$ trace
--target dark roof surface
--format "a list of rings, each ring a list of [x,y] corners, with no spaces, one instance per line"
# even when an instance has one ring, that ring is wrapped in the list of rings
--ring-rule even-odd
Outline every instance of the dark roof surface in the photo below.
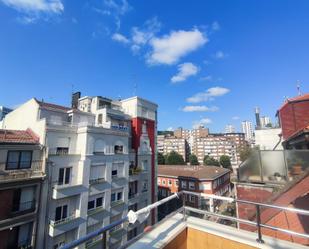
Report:
[[[63,111],[68,111],[72,109],[72,108],[67,107],[55,104],[49,103],[44,102],[36,100],[38,104],[39,104],[41,108],[51,109]]]
[[[158,176],[168,176],[181,177],[185,177],[201,179],[215,179],[224,174],[230,172],[230,170],[224,168],[213,166],[196,166],[190,165],[192,166],[182,165],[158,165]]]

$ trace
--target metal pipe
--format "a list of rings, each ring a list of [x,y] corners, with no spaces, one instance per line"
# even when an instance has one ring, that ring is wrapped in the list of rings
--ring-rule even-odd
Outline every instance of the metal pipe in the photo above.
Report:
[[[264,243],[263,238],[262,240],[261,225],[260,209],[260,207],[257,203],[256,207],[256,211],[257,223],[257,227],[258,237],[257,242],[260,243]]]

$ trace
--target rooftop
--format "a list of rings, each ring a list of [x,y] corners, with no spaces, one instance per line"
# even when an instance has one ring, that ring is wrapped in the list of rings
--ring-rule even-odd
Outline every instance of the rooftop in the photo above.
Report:
[[[24,130],[14,130],[0,129],[0,144],[17,144],[37,144],[39,143],[39,139],[30,129]]]
[[[72,109],[72,108],[59,105],[51,103],[49,103],[35,99],[37,103],[38,103],[41,108],[42,108],[61,111],[68,111]]]
[[[200,179],[211,180],[215,179],[221,176],[222,175],[230,172],[230,170],[223,168],[215,166],[197,166],[175,165],[158,165],[158,176],[163,176],[180,177],[184,177]]]

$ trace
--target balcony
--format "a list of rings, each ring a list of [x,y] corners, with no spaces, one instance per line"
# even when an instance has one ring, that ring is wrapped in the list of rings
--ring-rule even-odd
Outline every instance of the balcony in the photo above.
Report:
[[[246,249],[305,249],[307,247],[297,243],[267,236],[261,230],[266,229],[277,231],[285,235],[307,239],[309,242],[309,234],[296,232],[292,230],[282,229],[279,227],[262,224],[259,218],[255,221],[244,220],[226,214],[189,207],[183,205],[168,215],[146,232],[139,235],[124,244],[122,248],[139,249],[150,249],[159,248],[170,249],[174,248],[187,249],[205,248],[206,249],[226,249],[233,248],[237,249],[241,248]],[[131,210],[127,216],[99,229],[91,234],[65,245],[60,249],[71,249],[84,243],[101,234],[106,238],[107,231],[110,231],[110,240],[121,237],[121,229],[128,224],[134,224],[137,220],[141,223],[145,221],[152,210],[158,208],[161,204],[166,204],[175,199],[182,198],[184,194],[193,194],[213,200],[217,199],[231,203],[236,202],[244,202],[259,207],[257,210],[257,217],[259,217],[259,208],[270,208],[288,211],[296,214],[309,216],[309,210],[304,210],[287,207],[283,207],[260,203],[251,202],[220,196],[201,194],[186,191],[175,194],[135,212]],[[256,231],[252,232],[240,230],[234,227],[220,224],[222,220],[230,220],[234,222],[243,223],[255,227]],[[101,242],[106,245],[106,240],[102,240]]]
[[[11,169],[13,170],[6,169],[6,162],[4,162],[0,163],[0,182],[20,181],[32,179],[37,178],[41,178],[45,175],[42,171],[42,165],[43,161],[42,160],[38,160],[36,161],[32,161],[31,164],[31,168]]]
[[[106,182],[106,179],[102,177],[102,178],[89,179],[89,184],[91,185],[98,184]]]
[[[72,230],[78,227],[83,221],[83,219],[79,217],[78,218],[75,214],[71,214],[71,215],[63,219],[55,221],[56,220],[50,220],[49,233],[50,236],[54,237],[64,233]]]
[[[58,182],[54,182],[52,199],[59,199],[77,195],[81,194],[83,192],[88,191],[88,190],[84,185],[75,183],[76,182],[71,182],[67,184],[58,184]]]

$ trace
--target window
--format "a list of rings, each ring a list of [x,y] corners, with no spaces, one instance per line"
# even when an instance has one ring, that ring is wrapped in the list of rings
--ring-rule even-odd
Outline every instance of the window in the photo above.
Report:
[[[117,201],[116,200],[116,193],[112,193],[111,196],[111,202]]]
[[[168,180],[168,185],[171,186],[172,185],[172,181],[170,180]]]
[[[166,181],[164,180],[162,180],[162,185],[165,185],[166,183]]]
[[[148,181],[144,181],[142,187],[143,185],[142,190],[142,192],[144,192],[148,191]]]
[[[118,171],[116,170],[112,170],[112,177],[117,177]]]
[[[67,155],[69,151],[69,148],[67,147],[57,147],[56,150],[56,155]]]
[[[63,219],[67,218],[68,214],[68,206],[66,205],[62,205],[64,206],[60,206],[56,208],[55,217],[55,221],[65,220]]]
[[[189,195],[189,201],[193,203],[195,202],[195,196],[193,195]]]
[[[195,183],[193,182],[189,182],[189,189],[194,190],[195,188]]]
[[[185,181],[181,181],[181,187],[185,189],[187,188],[187,182]]]
[[[111,196],[111,202],[121,201],[122,199],[122,191],[120,191],[118,192],[112,193]]]
[[[158,185],[162,184],[161,183],[161,179],[159,177],[157,181]]]
[[[175,186],[178,187],[179,185],[179,181],[177,180],[175,180]]]
[[[31,168],[32,158],[32,151],[8,151],[6,166],[6,169],[9,170],[18,169],[22,169]]]
[[[117,195],[117,200],[121,200],[122,198],[122,192],[118,192]]]
[[[93,199],[94,200],[89,200],[88,203],[88,210],[90,210],[102,207],[103,205],[103,203],[104,197],[102,196],[98,197]]]
[[[115,145],[114,148],[114,153],[117,154],[123,154],[123,146],[121,145]]]
[[[72,168],[70,167],[66,167],[68,168],[60,168],[59,170],[58,181],[58,185],[60,185],[69,184],[71,179],[71,172]]]
[[[102,114],[99,114],[98,117],[98,124],[102,124],[102,120],[103,118]]]

